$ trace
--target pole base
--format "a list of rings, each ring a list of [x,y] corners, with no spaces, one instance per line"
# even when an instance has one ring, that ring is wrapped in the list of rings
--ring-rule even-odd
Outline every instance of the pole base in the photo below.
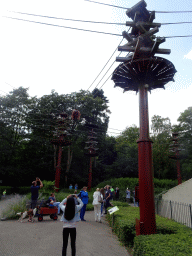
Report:
[[[156,228],[155,226],[153,230],[153,227],[151,230],[150,226],[151,226],[150,224],[152,223],[147,224],[147,222],[143,223],[145,222],[140,222],[140,220],[138,219],[136,219],[136,236],[143,235],[147,235],[156,234]]]

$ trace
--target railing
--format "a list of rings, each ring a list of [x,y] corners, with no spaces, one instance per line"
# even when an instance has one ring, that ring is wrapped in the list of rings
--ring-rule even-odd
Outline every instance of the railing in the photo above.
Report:
[[[156,214],[160,215],[160,216],[172,219],[189,227],[192,228],[192,209],[191,204],[187,204],[173,201],[167,200],[160,200],[156,199],[155,202],[155,208]]]

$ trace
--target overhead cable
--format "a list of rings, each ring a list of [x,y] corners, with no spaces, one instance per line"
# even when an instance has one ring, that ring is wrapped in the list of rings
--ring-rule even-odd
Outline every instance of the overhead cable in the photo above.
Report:
[[[47,16],[43,15],[35,14],[20,12],[13,11],[9,11],[7,12],[17,13],[19,14],[32,16],[39,17],[54,19],[61,20],[72,21],[76,22],[93,23],[98,24],[115,25],[120,25],[122,26],[127,24],[125,23],[120,23],[110,22],[96,21],[80,20],[73,19],[67,18],[55,17],[51,16]],[[180,24],[188,24],[192,23],[192,22],[174,22],[170,23],[161,23],[161,25],[172,25],[177,24],[175,25]]]
[[[53,24],[46,23],[34,21],[28,20],[17,18],[5,16],[3,16],[1,17],[12,19],[23,21],[34,23],[45,25],[47,25],[57,27],[66,28],[76,30],[84,31],[88,32],[92,32],[102,34],[111,35],[118,36],[122,36],[121,34],[117,34],[105,32],[97,31],[83,29],[71,27],[64,26]],[[163,37],[166,38],[173,38],[184,37],[182,38],[187,37],[192,37],[192,35],[186,35],[182,36],[175,36]]]
[[[116,47],[115,51],[114,51],[109,59],[99,73],[92,83],[87,90],[91,89],[90,88],[94,83],[102,72],[109,62],[117,50],[119,45],[121,44],[124,38],[120,41],[120,42],[118,46]],[[97,83],[97,86],[95,88],[99,85]],[[129,27],[129,29],[128,32],[130,29]]]
[[[108,6],[118,8],[125,9],[129,9],[127,7],[123,7],[115,5],[108,4],[95,1],[89,0],[83,0],[85,1],[94,3]]]
[[[34,23],[45,25],[47,25],[57,27],[66,28],[70,29],[83,31],[90,32],[98,33],[103,34],[118,36],[122,36],[121,34],[117,34],[105,32],[97,31],[90,30],[77,28],[72,27],[64,26],[53,24],[46,23],[34,21],[28,20],[17,18],[6,16],[2,16],[6,18],[13,19],[23,21]]]
[[[110,22],[94,21],[80,20],[65,18],[58,17],[48,16],[35,14],[27,13],[13,11],[9,11],[9,12],[21,14],[32,16],[39,17],[54,19],[60,20],[73,21],[78,22],[93,23],[99,24],[114,25],[126,25],[126,23],[118,23]]]
[[[89,89],[99,76],[109,62],[117,50],[119,48],[117,47],[113,53],[110,58],[100,72],[91,85],[88,89]],[[100,83],[111,68],[114,64],[116,62],[114,61],[107,71],[99,82],[96,86],[95,88],[97,88]],[[99,89],[101,89],[108,80],[109,79],[111,75],[107,78],[107,79]],[[124,38],[120,41],[120,42],[118,46],[121,44]],[[128,30],[128,33],[129,31],[131,28],[131,26]],[[119,56],[121,53],[120,51],[120,53]]]

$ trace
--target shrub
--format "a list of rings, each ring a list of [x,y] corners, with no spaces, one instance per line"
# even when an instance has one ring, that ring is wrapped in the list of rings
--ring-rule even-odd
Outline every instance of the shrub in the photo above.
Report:
[[[30,193],[30,187],[29,186],[27,187],[19,187],[18,190],[18,194],[23,195]]]
[[[119,207],[119,211],[115,212],[114,215],[114,224],[113,229],[114,231],[117,235],[120,241],[124,243],[127,246],[133,247],[133,240],[136,234],[135,227],[135,218],[139,218],[139,210],[136,206],[135,208],[128,206],[130,207],[126,207],[118,206]],[[107,214],[106,218],[108,221],[110,226],[112,226],[112,215],[108,214]]]
[[[115,224],[112,224],[112,215],[107,214],[106,218],[108,221],[110,226],[113,226],[113,230],[117,235],[120,241],[125,245],[131,247],[134,245],[134,256],[151,255],[163,255],[192,255],[192,246],[191,248],[192,234],[191,229],[181,224],[167,218],[156,215],[157,234],[148,236],[141,235],[136,237],[135,222],[136,217],[139,219],[139,207],[125,207],[119,206],[119,211],[115,212],[113,222]],[[189,247],[183,250],[183,246],[180,246],[180,242],[178,243],[179,236],[184,240],[186,240],[185,246]],[[166,244],[167,237],[169,237],[168,244]],[[155,247],[155,250],[152,249]]]
[[[153,235],[139,236],[135,237],[134,242],[134,256],[150,256],[154,255],[159,256],[175,256],[192,255],[192,235],[190,234],[181,233],[179,234],[165,235],[159,234]]]
[[[1,216],[1,218],[14,219],[16,219],[20,217],[16,215],[16,213],[23,212],[27,210],[26,206],[27,198],[26,196],[22,197],[23,196],[16,195],[16,196],[9,200],[9,203],[6,208],[2,211]]]
[[[135,190],[135,186],[136,186],[139,180],[138,178],[130,178],[126,177],[128,178],[115,178],[102,182],[101,183],[96,186],[100,188],[101,188],[107,185],[108,184],[110,185],[114,188],[119,187],[119,200],[122,201],[126,201],[126,193],[125,193],[127,186],[131,191]],[[154,192],[156,196],[164,191],[169,189],[177,185],[179,181],[175,180],[169,180],[167,179],[161,180],[154,178]],[[131,192],[131,203],[133,200],[133,195]]]
[[[2,195],[4,190],[6,189],[6,195],[10,195],[11,193],[11,187],[9,186],[0,186],[0,199]]]

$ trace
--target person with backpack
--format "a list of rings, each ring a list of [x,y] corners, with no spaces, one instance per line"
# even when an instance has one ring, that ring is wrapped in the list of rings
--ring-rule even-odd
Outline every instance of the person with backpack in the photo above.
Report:
[[[76,254],[76,226],[80,219],[78,212],[82,209],[83,205],[83,203],[81,199],[76,196],[78,195],[69,195],[68,197],[63,200],[60,204],[60,207],[63,212],[63,214],[60,221],[62,221],[64,222],[63,227],[63,243],[62,256],[66,256],[67,251],[68,239],[70,233],[71,243],[72,256],[75,256]],[[75,205],[75,197],[80,205]]]
[[[95,206],[94,207],[95,221],[98,222],[102,223],[101,222],[101,204],[103,201],[103,197],[101,193],[99,188],[97,188],[93,195],[93,203],[91,203]]]

